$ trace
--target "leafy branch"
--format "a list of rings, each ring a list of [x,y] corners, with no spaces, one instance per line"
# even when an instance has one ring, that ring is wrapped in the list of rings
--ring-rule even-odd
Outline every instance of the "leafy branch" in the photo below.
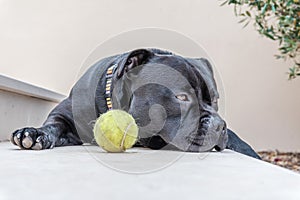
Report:
[[[274,55],[278,59],[282,59],[287,60],[289,59],[293,61],[293,66],[290,67],[289,72],[289,79],[293,79],[300,75],[300,0],[225,0],[220,6],[229,5],[233,5],[235,14],[237,16],[241,19],[238,23],[242,23],[245,28],[252,21],[255,27],[260,34],[272,40],[278,41],[279,46],[278,50],[279,50],[280,55]]]

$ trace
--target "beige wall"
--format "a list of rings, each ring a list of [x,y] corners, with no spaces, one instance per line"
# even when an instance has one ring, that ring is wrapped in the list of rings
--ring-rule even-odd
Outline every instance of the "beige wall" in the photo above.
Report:
[[[144,27],[155,27],[175,30],[193,39],[204,47],[215,64],[223,80],[225,92],[226,119],[230,127],[257,149],[300,150],[300,134],[299,127],[300,111],[299,107],[300,97],[299,90],[300,79],[293,81],[287,81],[286,73],[288,65],[281,61],[275,60],[276,44],[260,37],[251,26],[244,29],[237,23],[238,19],[234,15],[231,7],[219,7],[219,0],[163,0],[154,0],[150,1],[138,0],[29,0],[0,0],[0,73],[62,93],[66,95],[76,79],[83,61],[95,47],[109,38],[124,31]]]
[[[26,126],[33,127],[40,127],[43,123],[48,114],[56,105],[56,103],[41,99],[37,98],[33,98],[28,96],[6,91],[0,90],[0,113],[1,111],[0,120],[1,124],[0,129],[0,142],[10,139],[11,133],[18,129]]]

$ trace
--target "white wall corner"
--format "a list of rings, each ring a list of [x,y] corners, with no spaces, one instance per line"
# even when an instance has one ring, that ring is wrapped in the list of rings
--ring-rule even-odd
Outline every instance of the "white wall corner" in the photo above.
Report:
[[[0,74],[0,120],[1,124],[0,129],[0,141],[5,141],[9,139],[12,132],[16,129],[29,126],[32,127],[37,127],[41,126],[43,122],[46,118],[48,114],[65,96],[49,90],[16,80],[12,78],[6,77]]]

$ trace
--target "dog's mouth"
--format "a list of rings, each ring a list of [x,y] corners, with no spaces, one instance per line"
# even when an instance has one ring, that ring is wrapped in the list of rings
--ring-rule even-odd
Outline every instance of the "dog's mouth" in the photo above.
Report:
[[[189,144],[194,145],[202,146],[204,142],[204,138],[205,137],[201,136],[195,135],[197,136],[188,136],[186,139]]]
[[[146,146],[152,149],[168,149],[175,150],[173,149],[189,152],[205,152],[210,151],[214,149],[217,151],[221,151],[225,149],[227,141],[227,134],[223,134],[216,140],[212,139],[215,137],[213,137],[202,135],[195,135],[193,134],[188,136],[180,143],[172,141],[168,142],[166,142],[163,138],[158,135],[153,136],[148,138],[140,138],[137,144],[137,145]]]
[[[211,132],[207,132],[204,134],[200,134],[197,132],[198,134],[192,134],[186,137],[186,140],[185,140],[188,145],[186,151],[193,152],[201,152],[210,151],[214,149],[217,151],[221,151],[225,149],[228,140],[228,136],[226,130],[225,130],[221,132],[223,133]],[[203,133],[201,130],[200,132]]]

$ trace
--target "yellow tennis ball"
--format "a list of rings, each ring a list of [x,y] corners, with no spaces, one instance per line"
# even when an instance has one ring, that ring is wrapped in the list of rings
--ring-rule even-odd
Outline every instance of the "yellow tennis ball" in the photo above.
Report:
[[[95,139],[98,145],[102,147],[105,150],[109,152],[124,152],[125,150],[130,148],[136,143],[138,135],[138,127],[135,122],[134,118],[126,112],[121,110],[111,110],[101,115],[98,119],[97,119],[93,130]]]

